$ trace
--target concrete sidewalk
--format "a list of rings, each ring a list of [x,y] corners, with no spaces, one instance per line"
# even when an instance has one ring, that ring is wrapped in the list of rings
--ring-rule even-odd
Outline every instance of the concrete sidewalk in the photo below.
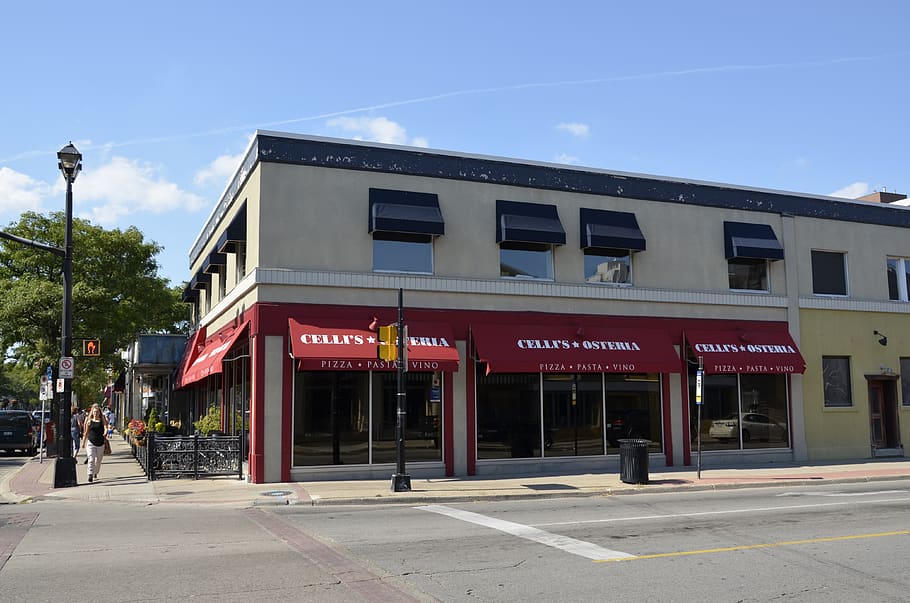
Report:
[[[604,474],[537,475],[500,477],[412,478],[412,491],[397,493],[391,491],[389,480],[315,481],[286,483],[250,484],[235,477],[218,477],[195,480],[188,478],[147,481],[138,462],[133,458],[130,446],[116,435],[112,440],[112,454],[104,458],[98,480],[89,485],[82,454],[77,460],[77,487],[54,489],[53,484],[55,459],[31,459],[17,472],[0,483],[0,501],[16,503],[45,499],[66,499],[88,501],[113,501],[147,504],[167,503],[235,506],[306,504],[311,505],[336,504],[463,502],[479,500],[579,496],[607,496],[633,493],[777,486],[793,486],[824,483],[845,483],[910,478],[910,459],[885,459],[821,464],[703,469],[700,480],[694,467],[660,469],[649,473],[649,484],[623,484],[618,473]]]

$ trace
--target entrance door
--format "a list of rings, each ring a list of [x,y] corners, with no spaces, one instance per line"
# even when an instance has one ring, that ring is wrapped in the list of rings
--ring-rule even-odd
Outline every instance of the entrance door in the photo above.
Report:
[[[899,449],[901,445],[897,409],[896,380],[869,380],[870,422],[870,436],[873,449]]]

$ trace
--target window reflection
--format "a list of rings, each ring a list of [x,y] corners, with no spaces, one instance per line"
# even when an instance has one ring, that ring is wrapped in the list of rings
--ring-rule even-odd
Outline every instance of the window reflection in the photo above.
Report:
[[[564,456],[599,455],[604,453],[603,432],[602,380],[600,374],[545,374],[544,379],[543,412],[544,416],[544,456]]]
[[[660,379],[658,374],[605,374],[607,418],[606,429],[607,441],[611,452],[620,446],[619,440],[628,438],[635,439],[644,438],[651,442],[650,447],[652,451],[662,450],[662,425]]]
[[[632,280],[631,269],[631,252],[627,250],[585,249],[584,254],[584,265],[585,281],[589,283],[631,284]]]
[[[432,237],[420,235],[389,234],[376,232],[373,239],[373,271],[407,272],[432,274],[433,270]]]
[[[548,245],[515,243],[502,242],[500,246],[500,271],[502,277],[523,278],[529,278],[553,280],[554,276],[552,250],[552,246]]]
[[[690,367],[689,381],[690,391],[691,442],[694,448],[700,429],[702,450],[730,450],[789,447],[789,425],[786,374],[734,374],[704,375],[703,380],[701,423],[698,423],[698,408],[695,402],[695,388],[696,376],[694,367]]]

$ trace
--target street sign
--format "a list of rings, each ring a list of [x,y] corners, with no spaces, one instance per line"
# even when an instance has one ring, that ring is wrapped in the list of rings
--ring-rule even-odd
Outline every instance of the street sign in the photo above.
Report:
[[[52,367],[50,366],[48,366],[46,372],[46,376],[48,381],[52,379]]]
[[[48,399],[47,394],[48,377],[46,375],[42,375],[40,381],[39,396],[39,400],[43,401]]]
[[[74,376],[74,361],[73,357],[61,357],[59,363],[59,377],[63,379],[72,379]]]

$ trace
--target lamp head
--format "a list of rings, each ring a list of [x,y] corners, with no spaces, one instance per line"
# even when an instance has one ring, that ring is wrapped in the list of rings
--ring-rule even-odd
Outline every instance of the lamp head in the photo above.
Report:
[[[878,342],[879,344],[883,346],[887,346],[887,336],[886,336],[882,333],[874,329],[873,333],[874,335],[879,337]]]
[[[58,166],[68,183],[72,183],[75,179],[82,167],[81,163],[82,155],[71,142],[57,153],[59,162]]]

